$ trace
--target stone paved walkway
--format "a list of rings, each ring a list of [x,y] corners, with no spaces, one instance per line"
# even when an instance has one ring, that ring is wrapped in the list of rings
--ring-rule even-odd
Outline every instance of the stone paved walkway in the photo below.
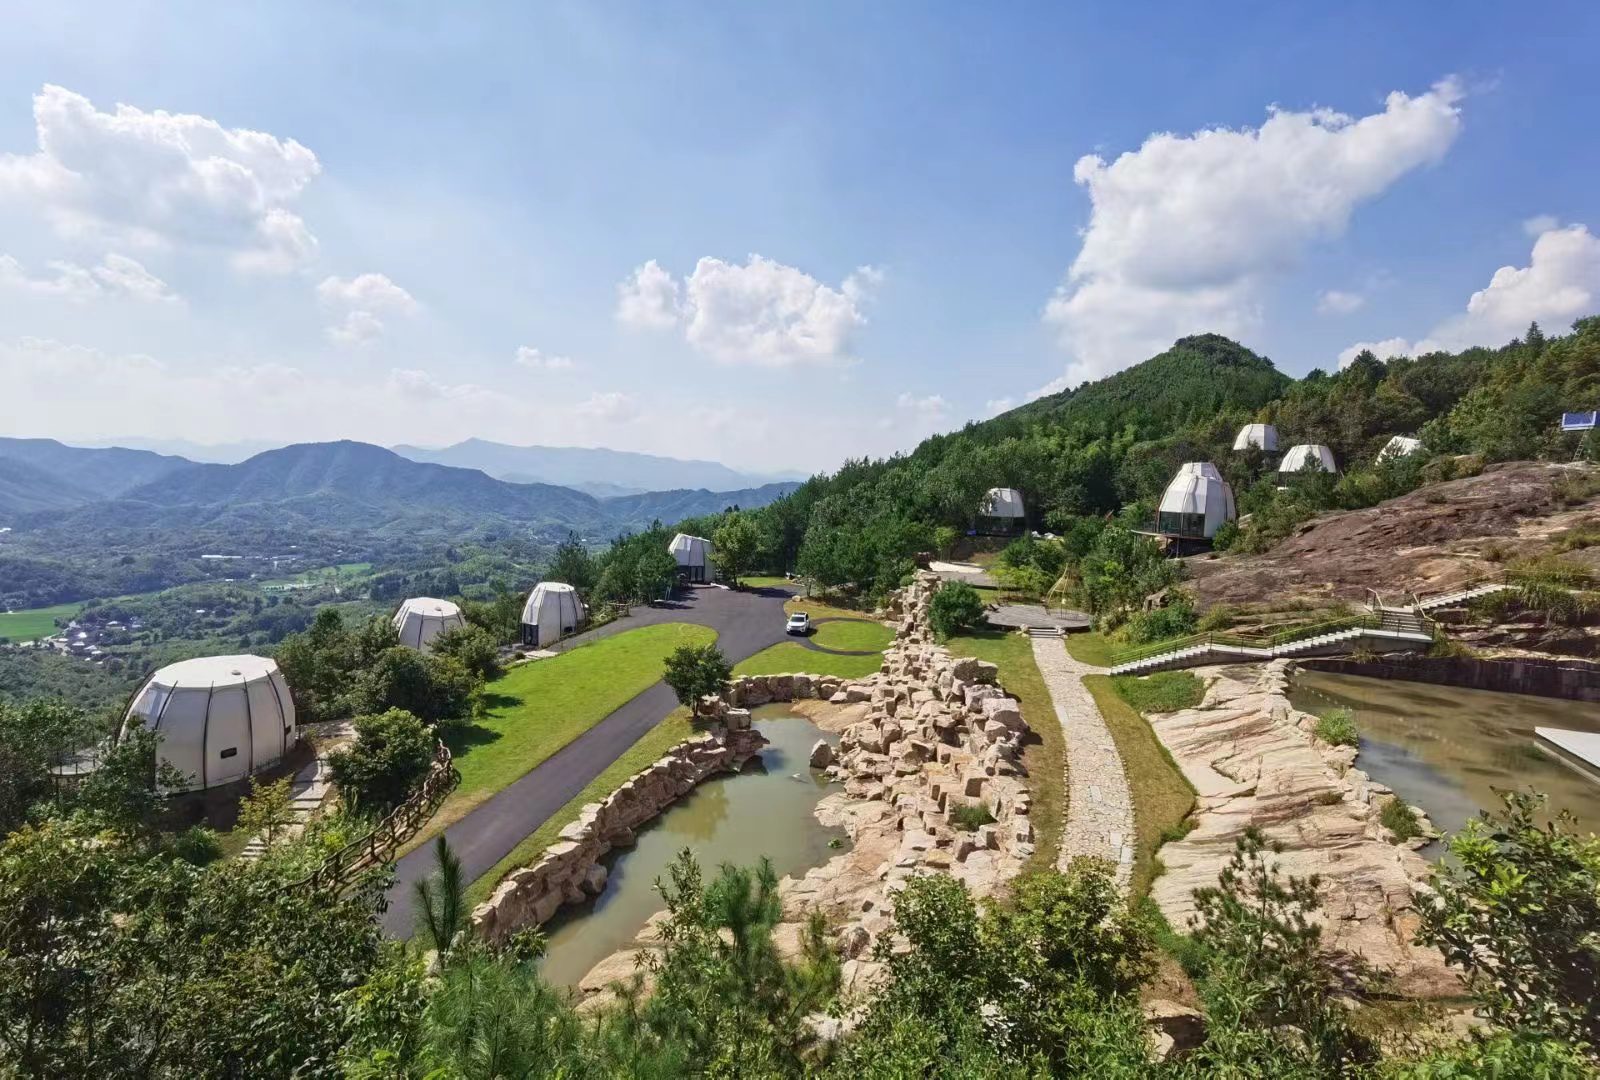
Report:
[[[1093,698],[1082,682],[1083,675],[1104,673],[1104,669],[1086,665],[1070,657],[1061,638],[1039,636],[1031,641],[1036,662],[1047,686],[1062,728],[1066,747],[1068,790],[1068,809],[1059,862],[1063,870],[1073,857],[1085,855],[1109,859],[1115,864],[1117,883],[1125,891],[1130,881],[1134,854],[1135,834],[1131,795],[1118,750]]]

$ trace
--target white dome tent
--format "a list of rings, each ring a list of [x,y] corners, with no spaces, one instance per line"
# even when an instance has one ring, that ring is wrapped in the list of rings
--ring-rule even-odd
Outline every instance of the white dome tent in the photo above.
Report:
[[[983,531],[1005,533],[1020,532],[1025,524],[1025,505],[1021,494],[1017,489],[996,487],[986,491],[978,514],[983,522]]]
[[[1189,539],[1212,538],[1223,523],[1236,519],[1237,514],[1233,492],[1216,467],[1211,462],[1192,462],[1184,464],[1166,488],[1158,508],[1157,531],[1163,535]]]
[[[678,532],[673,538],[669,546],[669,550],[676,560],[680,573],[684,574],[691,583],[704,583],[712,579],[712,543],[704,538]]]
[[[1421,440],[1414,437],[1396,435],[1391,438],[1378,455],[1376,461],[1381,463],[1387,460],[1408,456],[1423,449]]]
[[[429,646],[435,637],[445,632],[465,626],[459,606],[450,601],[428,597],[408,598],[399,608],[392,620],[402,645],[419,650]]]
[[[171,790],[188,791],[212,788],[242,779],[282,760],[297,741],[294,705],[286,682],[274,660],[252,655],[233,655],[192,659],[163,667],[152,674],[138,691],[123,722],[122,737],[143,726],[159,735],[158,757],[187,778],[183,785]]]
[[[1299,472],[1312,462],[1323,472],[1334,474],[1338,472],[1332,452],[1327,446],[1320,444],[1299,444],[1291,448],[1282,460],[1277,471],[1281,474],[1293,474]]]
[[[1241,427],[1233,443],[1233,450],[1240,451],[1255,448],[1269,453],[1278,451],[1278,434],[1274,425],[1262,423],[1252,423]]]
[[[586,619],[586,609],[576,590],[571,585],[555,582],[542,582],[535,587],[525,604],[521,619],[521,640],[524,645],[538,648],[550,646],[560,639],[576,631]]]

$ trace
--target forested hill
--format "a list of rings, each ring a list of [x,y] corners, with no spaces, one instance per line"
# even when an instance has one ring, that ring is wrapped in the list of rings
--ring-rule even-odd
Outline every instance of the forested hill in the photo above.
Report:
[[[1233,485],[1242,513],[1255,512],[1253,543],[1265,543],[1318,509],[1363,507],[1417,486],[1430,459],[1467,455],[1469,468],[1488,462],[1541,457],[1569,461],[1578,449],[1600,450],[1558,430],[1561,411],[1600,408],[1600,316],[1579,320],[1568,334],[1548,336],[1536,326],[1504,346],[1382,360],[1365,352],[1342,370],[1292,379],[1241,345],[1216,335],[1187,336],[1156,357],[1100,381],[1030,403],[993,419],[925,440],[912,451],[882,461],[849,461],[835,473],[816,477],[753,517],[764,542],[757,562],[876,592],[892,586],[915,555],[971,528],[986,490],[1003,486],[1022,491],[1030,528],[1063,533],[1120,512],[1130,521],[1143,520],[1183,461],[1214,461]],[[1278,456],[1231,450],[1239,426],[1254,421],[1275,423],[1283,449],[1301,442],[1329,445],[1342,472],[1311,490],[1280,491],[1273,472]],[[1420,436],[1427,452],[1380,469],[1374,462],[1393,435]],[[1445,460],[1431,475],[1456,466]]]

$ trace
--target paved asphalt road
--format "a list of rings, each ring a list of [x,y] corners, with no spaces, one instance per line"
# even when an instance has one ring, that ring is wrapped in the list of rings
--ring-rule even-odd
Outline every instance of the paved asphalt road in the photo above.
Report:
[[[678,704],[671,689],[660,681],[621,706],[548,759],[479,806],[444,832],[453,851],[461,860],[465,880],[471,882],[489,870],[672,711]],[[688,622],[709,626],[718,632],[718,645],[732,664],[786,639],[783,604],[790,594],[778,588],[738,592],[713,587],[683,589],[672,603],[637,609],[628,617],[574,639],[563,648],[662,622]],[[414,883],[434,872],[434,853],[432,841],[401,857],[396,867],[396,880],[388,894],[389,906],[382,919],[385,932],[394,937],[410,936],[415,924],[413,901]]]

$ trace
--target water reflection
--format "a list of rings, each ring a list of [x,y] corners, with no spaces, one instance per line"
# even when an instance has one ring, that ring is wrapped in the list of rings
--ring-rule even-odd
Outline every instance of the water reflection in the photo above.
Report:
[[[1600,829],[1600,785],[1538,748],[1533,728],[1543,726],[1600,733],[1600,705],[1529,696],[1302,670],[1294,675],[1290,697],[1296,708],[1317,714],[1337,705],[1352,708],[1361,737],[1359,767],[1413,804],[1422,807],[1441,830],[1455,832],[1481,810],[1499,808],[1498,790],[1535,790],[1548,794],[1550,811],[1570,810],[1584,829]]]
[[[680,849],[689,847],[708,872],[723,862],[748,865],[767,855],[779,875],[798,875],[838,853],[829,842],[847,843],[843,830],[822,827],[812,812],[829,784],[808,766],[810,751],[819,737],[837,745],[837,736],[825,734],[807,719],[789,713],[784,706],[772,706],[755,712],[755,724],[771,742],[739,775],[710,778],[639,831],[636,846],[607,856],[609,876],[603,892],[589,903],[564,909],[546,928],[550,947],[542,966],[545,977],[556,985],[573,985],[598,962],[626,945],[663,905],[654,887]]]

